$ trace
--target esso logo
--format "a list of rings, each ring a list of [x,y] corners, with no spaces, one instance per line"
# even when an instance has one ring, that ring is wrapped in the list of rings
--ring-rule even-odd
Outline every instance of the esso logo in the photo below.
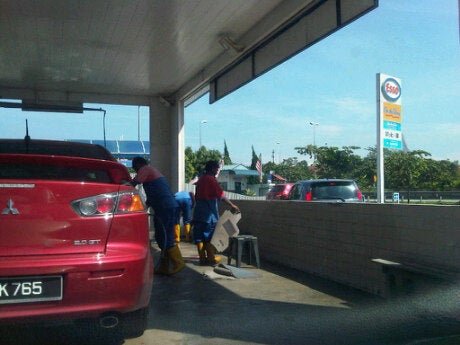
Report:
[[[383,83],[381,87],[381,91],[385,99],[391,102],[395,102],[400,98],[401,94],[401,88],[398,82],[393,78],[387,78]]]

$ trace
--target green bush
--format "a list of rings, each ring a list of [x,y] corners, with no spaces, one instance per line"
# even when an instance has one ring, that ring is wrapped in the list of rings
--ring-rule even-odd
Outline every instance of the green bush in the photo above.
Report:
[[[245,189],[242,193],[243,195],[250,196],[256,196],[256,194],[253,190],[249,189]]]

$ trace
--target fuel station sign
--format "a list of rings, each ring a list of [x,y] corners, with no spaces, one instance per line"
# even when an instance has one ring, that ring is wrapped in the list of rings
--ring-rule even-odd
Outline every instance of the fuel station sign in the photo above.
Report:
[[[384,148],[390,149],[403,150],[402,129],[402,117],[401,86],[401,79],[380,73],[376,74],[376,82],[377,90],[376,94],[377,100],[377,198],[379,203],[385,203],[384,191],[385,189],[384,166]]]
[[[402,132],[401,128],[402,118],[401,89],[401,81],[399,78],[393,77],[383,74],[378,74],[378,91],[379,89],[378,98],[378,112],[380,137],[382,141],[380,143],[384,148],[402,150]]]

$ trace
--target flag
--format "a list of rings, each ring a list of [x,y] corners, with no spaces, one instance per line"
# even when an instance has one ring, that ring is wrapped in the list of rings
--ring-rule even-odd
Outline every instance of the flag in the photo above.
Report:
[[[262,181],[262,165],[260,160],[261,159],[257,160],[256,165],[256,170],[257,170],[259,174],[259,179],[261,183]]]
[[[216,177],[216,179],[219,175],[221,170],[223,169],[224,165],[224,157],[222,157],[219,162],[219,167]]]

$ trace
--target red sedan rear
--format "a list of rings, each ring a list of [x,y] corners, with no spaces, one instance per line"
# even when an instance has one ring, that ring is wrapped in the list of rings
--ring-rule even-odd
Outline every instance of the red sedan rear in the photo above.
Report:
[[[285,183],[281,184],[278,184],[272,187],[270,191],[267,193],[266,198],[268,200],[285,200],[288,198],[290,190],[294,184],[295,183]]]
[[[44,141],[32,141],[27,143],[27,151],[23,152],[24,143],[20,141],[11,146],[12,140],[2,140],[0,144],[0,322],[35,321],[58,319],[91,319],[102,328],[122,330],[127,337],[141,335],[145,328],[153,274],[148,232],[148,220],[144,205],[137,191],[128,184],[130,177],[126,168],[110,158],[109,152],[99,146],[85,144]]]

